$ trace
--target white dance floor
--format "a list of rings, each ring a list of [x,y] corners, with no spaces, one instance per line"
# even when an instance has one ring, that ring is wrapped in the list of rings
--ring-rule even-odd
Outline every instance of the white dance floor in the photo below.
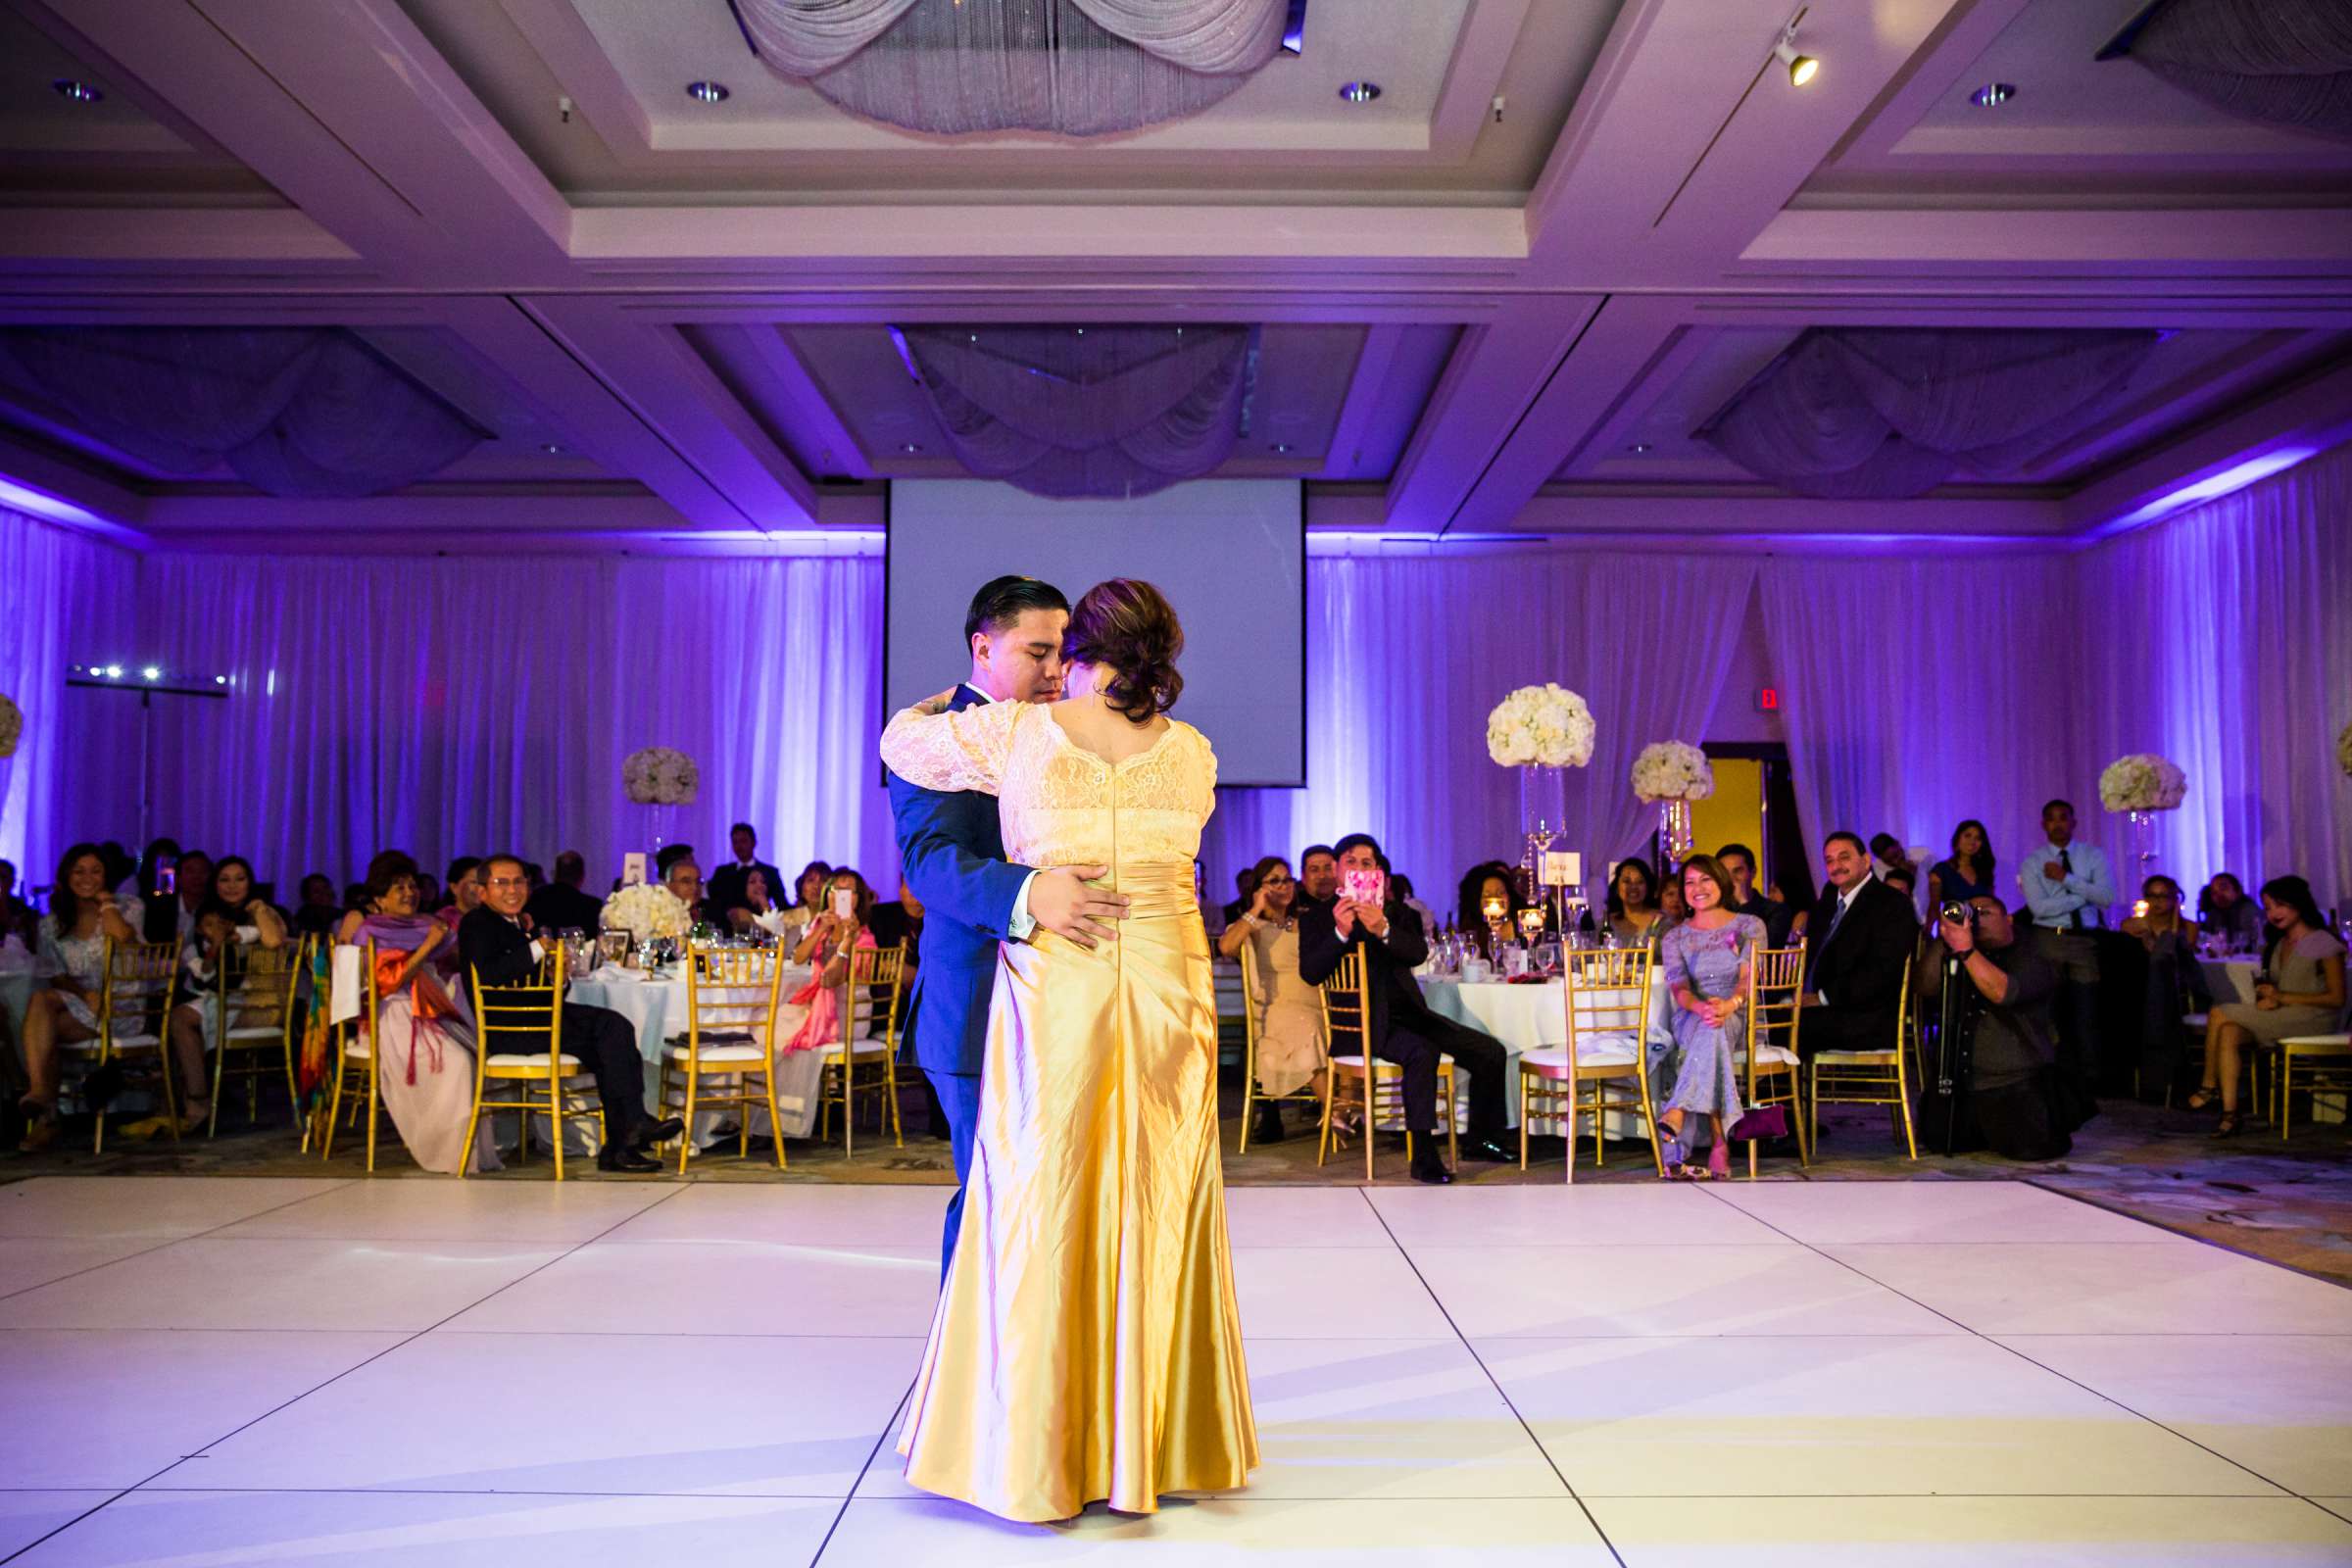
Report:
[[[1175,1502],[1148,1520],[1091,1512],[1070,1528],[1014,1527],[906,1490],[891,1448],[933,1301],[943,1189],[664,1182],[44,1178],[0,1188],[0,1557],[29,1565],[663,1565],[1366,1564],[2346,1564],[2352,1553],[2352,1293],[2019,1184],[1950,1182],[1495,1189],[1233,1189],[1233,1233],[1264,1465],[1244,1494]]]

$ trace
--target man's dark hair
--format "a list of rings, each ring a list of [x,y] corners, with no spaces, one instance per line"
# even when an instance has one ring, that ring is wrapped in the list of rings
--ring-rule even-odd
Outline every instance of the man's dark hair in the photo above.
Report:
[[[1315,844],[1307,847],[1302,851],[1299,860],[1300,867],[1303,868],[1305,861],[1318,854],[1332,857],[1336,861],[1337,852],[1332,845]]]
[[[1891,859],[1903,850],[1900,841],[1891,833],[1882,832],[1871,838],[1869,848],[1871,853],[1883,858]]]
[[[469,873],[481,867],[482,861],[479,857],[462,856],[452,860],[448,865],[444,881],[446,886],[453,887]]]
[[[2053,798],[2045,802],[2041,809],[2043,814],[2047,814],[2053,808],[2064,808],[2071,815],[2076,809],[2072,802],[2062,798]]]
[[[1727,858],[1736,855],[1743,857],[1751,872],[1761,873],[1755,852],[1743,843],[1734,842],[1723,846],[1716,851],[1714,858],[1720,862]]]
[[[577,888],[584,881],[585,873],[584,858],[579,852],[567,850],[560,853],[554,863],[554,875],[557,882]]]
[[[1835,830],[1826,836],[1823,845],[1825,851],[1831,845],[1842,840],[1850,843],[1858,854],[1868,858],[1870,852],[1866,843],[1860,835],[1853,830]]]
[[[758,836],[757,831],[752,824],[745,822],[735,822],[730,828],[730,837],[737,832],[752,834],[756,844]]]
[[[1023,612],[1032,610],[1055,611],[1066,614],[1071,607],[1058,589],[1038,579],[1015,574],[997,577],[981,587],[971,600],[964,627],[964,644],[968,655],[972,637],[984,629],[994,635],[1016,621]]]
[[[484,857],[481,860],[479,866],[485,886],[489,882],[497,866],[509,863],[527,875],[527,864],[518,854],[500,853]]]
[[[665,880],[670,866],[679,860],[696,858],[692,846],[681,843],[674,843],[665,846],[656,853],[655,861],[657,880]]]
[[[1334,858],[1344,858],[1349,851],[1358,846],[1368,847],[1372,853],[1376,863],[1385,874],[1391,870],[1390,863],[1375,838],[1368,833],[1358,832],[1344,836],[1333,848]]]

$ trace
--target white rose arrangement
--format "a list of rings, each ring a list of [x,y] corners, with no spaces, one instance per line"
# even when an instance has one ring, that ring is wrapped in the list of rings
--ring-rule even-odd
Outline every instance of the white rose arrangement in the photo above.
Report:
[[[1491,759],[1500,765],[1584,766],[1591,761],[1595,730],[1593,717],[1581,695],[1554,684],[1523,687],[1506,696],[1490,714],[1486,738]]]
[[[0,759],[12,758],[18,747],[23,725],[23,714],[17,704],[6,695],[0,693]]]
[[[2348,722],[2337,738],[2336,745],[2336,758],[2340,767],[2346,775],[2352,776],[2352,722]],[[4,722],[0,722],[0,734],[6,734]],[[5,747],[0,745],[0,755],[5,755]]]
[[[696,803],[700,774],[693,760],[675,749],[650,746],[630,754],[622,765],[627,800],[642,805],[678,806]]]
[[[1703,799],[1712,794],[1714,784],[1710,763],[1701,749],[1680,740],[1651,743],[1639,754],[1632,767],[1631,782],[1639,800],[1644,803]]]
[[[2117,759],[2102,771],[2098,787],[2102,805],[2111,811],[2142,811],[2167,810],[2179,808],[2185,794],[2185,777],[2180,766],[2157,754],[2132,754]]]
[[[688,906],[662,886],[646,882],[620,888],[606,901],[599,920],[604,929],[626,930],[637,943],[665,938],[682,943],[689,933]]]

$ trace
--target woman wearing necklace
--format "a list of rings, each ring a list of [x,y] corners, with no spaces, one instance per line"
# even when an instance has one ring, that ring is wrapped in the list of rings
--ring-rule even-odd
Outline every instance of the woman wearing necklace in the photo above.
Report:
[[[1250,907],[1222,934],[1217,945],[1223,957],[1238,958],[1246,947],[1250,951],[1261,1009],[1256,1052],[1257,1093],[1262,1097],[1250,1137],[1261,1144],[1283,1139],[1279,1099],[1314,1082],[1324,1094],[1328,1086],[1319,1082],[1327,1070],[1327,1041],[1318,989],[1304,981],[1299,970],[1298,924],[1295,912],[1297,885],[1284,858],[1269,855],[1252,868],[1255,887]]]

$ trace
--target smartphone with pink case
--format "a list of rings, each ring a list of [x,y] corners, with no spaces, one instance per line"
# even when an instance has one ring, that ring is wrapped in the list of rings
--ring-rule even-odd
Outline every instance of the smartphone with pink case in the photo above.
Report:
[[[1350,868],[1342,872],[1340,893],[1342,898],[1359,904],[1377,906],[1385,904],[1386,892],[1386,874],[1376,869]]]

